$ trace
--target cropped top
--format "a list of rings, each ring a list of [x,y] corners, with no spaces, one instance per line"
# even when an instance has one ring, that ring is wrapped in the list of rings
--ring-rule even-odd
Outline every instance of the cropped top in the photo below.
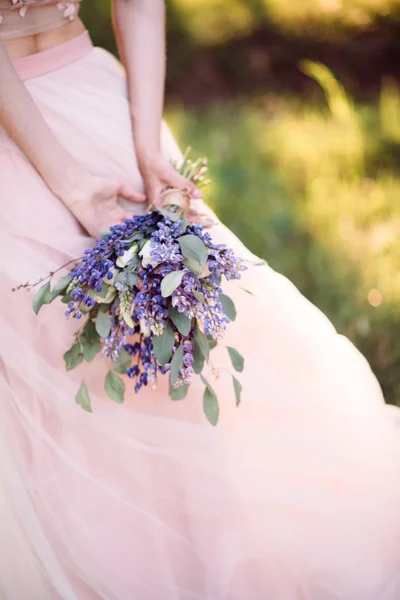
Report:
[[[72,21],[78,14],[79,10],[80,0],[0,0],[0,39],[9,39],[27,36],[45,32],[59,27],[68,21]]]

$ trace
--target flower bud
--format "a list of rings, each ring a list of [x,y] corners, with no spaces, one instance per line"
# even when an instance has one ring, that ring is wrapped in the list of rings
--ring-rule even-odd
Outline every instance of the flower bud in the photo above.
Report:
[[[116,266],[122,268],[124,268],[137,253],[138,251],[138,246],[135,242],[128,250],[125,250],[123,255],[118,257],[116,261]]]

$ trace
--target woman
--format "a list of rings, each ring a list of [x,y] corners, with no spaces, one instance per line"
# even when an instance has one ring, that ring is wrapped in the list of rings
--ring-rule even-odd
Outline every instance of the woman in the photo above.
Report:
[[[242,406],[235,408],[231,376],[224,369],[214,383],[222,409],[218,427],[209,427],[202,414],[202,384],[196,380],[184,402],[170,402],[164,381],[157,391],[147,388],[117,407],[106,398],[101,385],[107,365],[100,360],[66,373],[62,357],[70,345],[74,324],[62,321],[60,304],[46,307],[37,319],[31,309],[31,295],[9,291],[20,281],[34,280],[83,252],[100,230],[132,213],[144,212],[148,201],[156,202],[165,186],[188,187],[193,200],[201,203],[199,191],[176,173],[168,161],[181,155],[162,117],[164,72],[164,1],[114,0],[114,25],[125,70],[106,51],[93,47],[78,15],[79,3],[47,0],[0,0],[0,115],[1,249],[0,568],[0,598],[10,600],[262,600],[398,600],[400,596],[400,443],[392,415],[363,356],[284,278],[266,266],[251,266],[240,283],[232,282],[227,287],[238,308],[238,319],[230,326],[226,344],[237,345],[245,357]],[[84,413],[72,400],[83,374],[92,393],[93,414]],[[211,231],[246,260],[253,257],[222,224]],[[227,365],[226,350],[215,349],[217,365]]]

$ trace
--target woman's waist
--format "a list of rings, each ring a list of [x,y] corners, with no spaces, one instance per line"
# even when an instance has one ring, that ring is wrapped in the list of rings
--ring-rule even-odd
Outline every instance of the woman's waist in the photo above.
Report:
[[[18,58],[46,50],[54,45],[67,41],[84,30],[84,26],[78,18],[79,6],[79,1],[65,2],[56,2],[52,0],[8,0],[7,4],[0,0],[0,36],[11,58]]]
[[[63,22],[57,27],[40,33],[2,40],[9,57],[13,60],[22,58],[37,54],[63,44],[82,34],[85,30],[85,26],[78,17],[72,21],[67,23]]]

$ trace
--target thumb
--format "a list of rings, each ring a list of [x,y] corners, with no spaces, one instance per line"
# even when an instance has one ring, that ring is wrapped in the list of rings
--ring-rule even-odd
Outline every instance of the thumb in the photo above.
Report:
[[[172,168],[171,172],[170,183],[175,187],[182,189],[187,189],[190,196],[196,199],[200,199],[204,196],[201,191],[195,184],[178,173]]]
[[[146,196],[144,193],[137,190],[130,184],[123,184],[118,187],[117,195],[129,201],[134,202],[142,203],[146,201]]]

